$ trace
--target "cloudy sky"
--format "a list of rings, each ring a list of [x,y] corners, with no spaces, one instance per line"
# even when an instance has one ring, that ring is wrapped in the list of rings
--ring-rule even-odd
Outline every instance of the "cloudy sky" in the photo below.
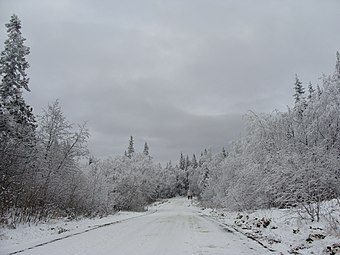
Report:
[[[0,0],[0,40],[2,45],[7,36],[5,25],[14,12],[22,21],[22,33],[27,40],[26,45],[31,47],[29,76],[31,92],[25,94],[26,100],[35,110],[36,115],[51,102],[58,98],[68,119],[76,124],[87,120],[91,135],[89,146],[93,155],[100,157],[125,153],[130,134],[134,136],[137,150],[141,150],[145,141],[149,142],[151,153],[156,161],[177,160],[180,152],[187,154],[198,153],[207,146],[218,151],[240,135],[242,131],[242,115],[249,110],[260,112],[270,112],[275,109],[283,111],[292,103],[292,88],[296,72],[305,84],[317,84],[322,73],[331,74],[334,69],[336,51],[340,49],[340,0],[334,0],[140,0],[136,1],[92,0]]]

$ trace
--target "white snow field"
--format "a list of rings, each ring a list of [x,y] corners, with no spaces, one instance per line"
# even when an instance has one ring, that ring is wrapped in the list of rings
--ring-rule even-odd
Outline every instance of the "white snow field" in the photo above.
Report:
[[[231,232],[215,221],[200,213],[200,209],[192,205],[191,202],[184,198],[175,198],[167,201],[166,203],[159,205],[145,214],[118,222],[119,223],[104,226],[85,232],[38,246],[32,247],[28,249],[13,251],[8,254],[62,255],[70,254],[75,255],[105,255],[109,254],[116,255],[130,255],[134,254],[143,255],[186,255],[193,254],[202,255],[206,254],[213,255],[235,255],[244,254],[251,255],[274,254],[252,240],[236,232]]]

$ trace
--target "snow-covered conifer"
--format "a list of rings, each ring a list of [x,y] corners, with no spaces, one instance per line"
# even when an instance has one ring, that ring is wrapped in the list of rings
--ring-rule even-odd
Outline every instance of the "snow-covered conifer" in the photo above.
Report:
[[[191,161],[193,169],[196,169],[198,166],[197,160],[195,155],[194,153]]]
[[[310,81],[308,88],[308,93],[309,91],[308,98],[310,100],[312,98],[315,92],[315,89],[313,87],[311,82]]]
[[[132,157],[134,154],[135,153],[134,144],[133,136],[130,136],[128,148],[127,154],[129,158],[133,158]]]
[[[148,142],[145,142],[143,152],[144,155],[148,156],[149,154],[149,147],[147,143]]]
[[[180,156],[179,167],[180,169],[185,170],[185,164],[186,166],[184,155],[183,157],[183,153],[182,152]]]
[[[299,79],[297,75],[296,74],[295,79],[294,88],[295,94],[293,95],[295,99],[295,104],[296,104],[302,100],[304,99],[304,93],[305,93],[304,89],[302,85],[302,83]]]
[[[340,80],[340,54],[338,51],[336,54],[336,63],[334,75],[333,74],[334,79]]]
[[[8,114],[8,122],[15,121],[12,123],[7,123],[13,128],[14,123],[20,124],[26,127],[31,126],[29,127],[35,128],[35,121],[32,112],[32,108],[27,105],[22,95],[23,90],[30,91],[28,84],[29,80],[26,73],[26,70],[29,66],[26,57],[30,52],[30,48],[24,45],[25,38],[21,35],[21,23],[19,19],[16,15],[12,15],[9,23],[5,25],[7,26],[8,38],[5,42],[5,49],[1,52],[0,61],[0,74],[1,78],[0,87],[0,101],[3,108],[2,111],[4,114]]]
[[[188,154],[185,159],[185,170],[187,170],[191,165],[191,163]]]
[[[323,92],[319,85],[317,85],[317,94],[320,99],[320,95],[321,96]]]
[[[8,36],[4,44],[4,49],[0,55],[0,154],[0,214],[9,207],[13,205],[20,206],[27,202],[23,199],[19,200],[20,192],[22,195],[23,186],[26,181],[32,179],[30,175],[34,167],[33,156],[34,158],[34,148],[36,143],[35,130],[36,126],[34,117],[32,112],[32,108],[27,105],[22,95],[23,90],[30,91],[28,85],[29,80],[25,71],[29,66],[26,57],[29,53],[29,48],[24,45],[25,38],[21,36],[21,23],[19,19],[16,15],[12,15],[8,24],[6,24]]]

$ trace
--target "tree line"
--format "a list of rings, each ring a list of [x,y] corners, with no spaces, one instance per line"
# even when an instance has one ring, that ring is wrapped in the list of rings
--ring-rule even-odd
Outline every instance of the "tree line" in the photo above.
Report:
[[[321,79],[322,85],[315,88],[310,82],[307,90],[296,75],[294,86],[294,94],[295,104],[284,112],[276,111],[269,113],[255,113],[251,111],[245,115],[246,127],[246,133],[239,139],[233,142],[228,152],[223,151],[216,154],[209,151],[202,154],[198,168],[188,167],[188,173],[190,186],[201,198],[203,204],[215,207],[225,207],[231,210],[243,210],[274,207],[283,208],[300,206],[307,212],[312,220],[319,220],[321,202],[340,197],[340,55],[337,51],[334,75],[323,75]],[[183,166],[183,158],[179,164]]]

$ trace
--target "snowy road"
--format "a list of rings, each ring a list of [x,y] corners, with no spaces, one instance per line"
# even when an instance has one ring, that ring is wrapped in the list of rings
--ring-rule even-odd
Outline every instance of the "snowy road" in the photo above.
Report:
[[[144,255],[186,255],[193,254],[202,255],[207,254],[211,255],[215,254],[232,255],[245,254],[250,255],[273,254],[266,250],[255,242],[237,233],[230,233],[216,223],[205,217],[200,216],[200,210],[196,207],[192,206],[188,200],[181,198],[175,198],[164,204],[160,205],[155,213],[132,219],[74,236],[21,252],[18,254],[61,255],[59,254],[86,255],[105,255],[109,254],[116,255],[128,255],[133,254]]]

